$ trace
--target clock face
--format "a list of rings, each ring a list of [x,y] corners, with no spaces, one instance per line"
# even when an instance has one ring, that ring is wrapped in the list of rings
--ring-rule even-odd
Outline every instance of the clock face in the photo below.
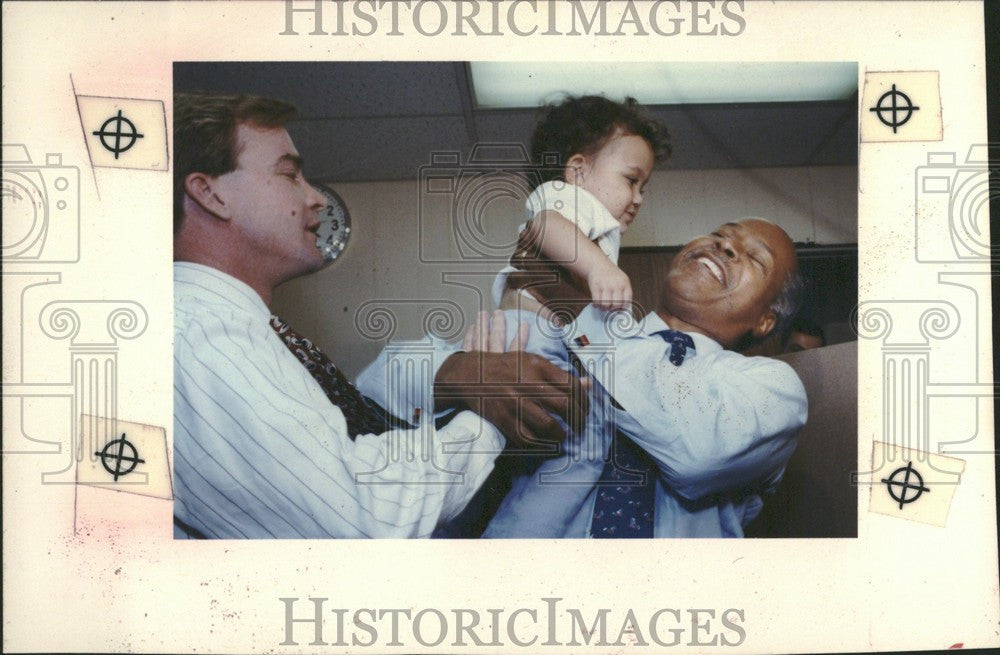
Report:
[[[312,184],[315,188],[321,192],[327,200],[328,205],[317,213],[320,223],[317,233],[317,246],[328,264],[338,258],[347,245],[351,230],[350,223],[350,217],[346,205],[337,193],[322,184]]]

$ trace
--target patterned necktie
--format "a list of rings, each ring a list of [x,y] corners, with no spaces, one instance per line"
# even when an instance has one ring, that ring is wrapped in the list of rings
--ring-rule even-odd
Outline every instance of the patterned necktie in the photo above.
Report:
[[[375,403],[363,396],[357,388],[340,372],[332,361],[310,340],[295,332],[280,318],[272,315],[270,325],[289,349],[317,381],[331,402],[342,410],[346,420],[349,435],[352,440],[359,434],[380,434],[392,428],[410,429],[412,426],[390,414]]]
[[[670,362],[676,366],[680,366],[683,362],[689,348],[695,350],[695,345],[691,336],[686,333],[674,330],[668,328],[651,334],[658,336],[671,345],[671,351],[669,357]]]
[[[631,438],[619,431],[615,434],[610,453],[611,457],[605,466],[598,484],[598,490],[591,527],[591,537],[596,538],[652,538],[654,525],[656,464]],[[682,332],[668,329],[653,333],[672,345],[668,360],[675,366],[681,366],[689,349],[694,350],[694,342],[690,336]]]

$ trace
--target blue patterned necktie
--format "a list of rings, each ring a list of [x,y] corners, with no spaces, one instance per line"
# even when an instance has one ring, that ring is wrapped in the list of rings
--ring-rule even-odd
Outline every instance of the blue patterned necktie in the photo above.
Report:
[[[680,366],[683,362],[687,354],[687,349],[694,349],[695,345],[691,336],[686,333],[674,330],[668,328],[651,334],[658,336],[671,345],[671,350],[669,356],[669,361],[676,366]]]
[[[591,527],[591,537],[596,538],[652,538],[654,525],[656,465],[652,458],[624,433],[617,431],[612,443],[609,460],[605,466],[598,484],[598,490]],[[674,366],[680,366],[689,350],[695,350],[694,342],[690,336],[682,332],[667,329],[652,333],[664,339],[671,347],[668,359]]]

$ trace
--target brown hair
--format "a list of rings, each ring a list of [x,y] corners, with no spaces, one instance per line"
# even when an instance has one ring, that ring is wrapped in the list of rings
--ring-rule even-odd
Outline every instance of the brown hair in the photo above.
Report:
[[[184,180],[189,174],[197,172],[212,176],[222,175],[235,169],[240,147],[236,140],[236,130],[241,123],[267,128],[282,127],[298,113],[294,106],[286,102],[250,95],[229,95],[198,92],[193,93],[176,93],[174,97],[173,137],[174,141],[174,235],[179,232],[183,219]]]
[[[558,154],[558,167],[564,166],[574,154],[591,155],[599,150],[616,134],[633,135],[643,138],[649,145],[657,163],[671,154],[670,134],[665,125],[659,120],[648,115],[635,98],[628,97],[622,102],[616,102],[602,96],[589,95],[585,96],[566,96],[561,103],[544,106],[533,135],[531,148],[536,164],[544,165],[548,155]],[[547,166],[542,174],[544,182],[562,178],[561,169]]]

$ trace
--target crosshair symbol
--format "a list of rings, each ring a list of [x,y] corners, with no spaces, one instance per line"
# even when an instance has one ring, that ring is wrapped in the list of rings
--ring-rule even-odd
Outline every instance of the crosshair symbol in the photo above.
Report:
[[[138,454],[134,445],[127,441],[125,433],[122,433],[121,438],[107,443],[103,449],[93,454],[100,456],[102,465],[108,472],[112,474],[115,482],[121,477],[131,473],[136,467],[138,463],[144,463],[143,459],[138,458]],[[115,460],[114,469],[109,465],[108,460],[109,457]],[[116,445],[118,446],[117,453],[111,454],[111,448]],[[123,471],[122,466],[123,461],[128,462],[127,466]],[[130,451],[131,455],[125,455],[126,448]]]
[[[914,106],[908,96],[901,91],[898,91],[894,83],[890,90],[886,92],[880,97],[875,106],[868,110],[874,112],[882,123],[893,128],[893,133],[897,133],[897,128],[903,125],[909,121],[915,111],[921,109],[917,106]],[[891,113],[891,119],[887,121],[882,112]],[[886,107],[883,103],[888,99],[892,102],[890,106]],[[901,107],[897,102],[897,98],[901,98],[904,104]],[[904,114],[901,119],[897,118],[899,114]]]
[[[122,110],[118,110],[117,115],[108,119],[102,124],[101,129],[92,133],[94,135],[99,136],[102,146],[106,149],[114,153],[116,161],[120,153],[127,151],[135,144],[138,138],[142,138],[145,136],[137,132],[134,124],[126,117],[122,116]],[[107,131],[108,126],[112,123],[116,123],[115,131]],[[113,146],[104,137],[114,137]],[[122,138],[126,137],[130,140],[122,147]],[[123,131],[123,125],[127,125],[128,131]]]
[[[925,492],[929,493],[929,489],[923,485],[923,479],[919,472],[912,468],[912,462],[908,462],[905,467],[901,467],[895,470],[888,479],[882,479],[882,482],[886,484],[890,495],[893,499],[899,503],[899,509],[903,509],[903,505],[910,503],[916,500]],[[910,484],[910,478],[911,474],[916,477],[916,484]],[[896,478],[901,473],[905,474],[902,482],[896,480]],[[900,496],[895,493],[895,486],[901,487]],[[915,493],[911,496],[907,495],[909,489],[914,489]]]

